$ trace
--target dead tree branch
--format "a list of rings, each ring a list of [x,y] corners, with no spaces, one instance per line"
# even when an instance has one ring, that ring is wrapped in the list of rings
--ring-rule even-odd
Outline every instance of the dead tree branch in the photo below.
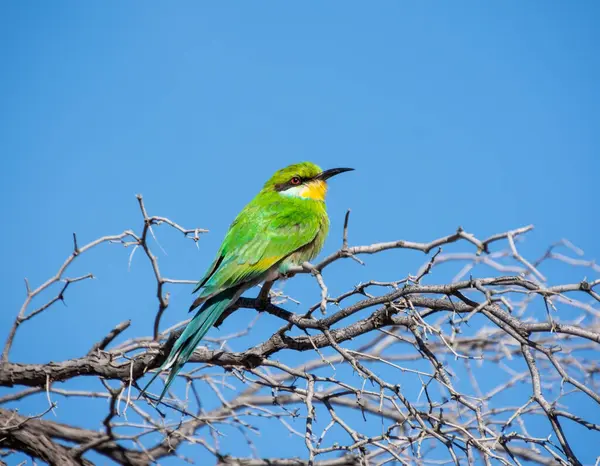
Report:
[[[26,296],[7,335],[0,366],[0,456],[19,458],[33,457],[50,464],[92,465],[99,456],[116,465],[151,465],[173,455],[185,463],[192,445],[196,463],[241,466],[326,466],[403,464],[503,464],[581,465],[586,454],[573,432],[591,433],[600,442],[600,422],[583,414],[599,409],[600,279],[598,265],[566,239],[551,245],[540,258],[529,260],[522,242],[532,225],[481,238],[459,227],[454,233],[428,242],[396,241],[359,246],[348,245],[349,211],[346,216],[340,249],[319,262],[295,268],[290,274],[311,274],[314,282],[314,303],[299,306],[281,292],[267,287],[259,298],[243,297],[220,318],[218,326],[236,314],[236,333],[211,339],[198,347],[164,403],[158,410],[137,396],[140,379],[161,365],[182,328],[181,324],[161,330],[161,320],[168,307],[170,287],[191,285],[195,280],[164,277],[153,249],[158,245],[155,229],[164,224],[197,243],[204,229],[186,229],[168,218],[149,215],[141,195],[137,197],[143,223],[140,231],[128,230],[80,246],[74,234],[72,252],[50,279],[33,289],[26,280]],[[41,313],[50,313],[71,287],[94,277],[92,273],[73,277],[66,275],[74,261],[81,262],[90,249],[116,242],[131,251],[129,261],[140,247],[153,273],[157,304],[152,336],[131,335],[131,320],[112,323],[113,329],[98,342],[90,341],[88,354],[57,362],[48,362],[41,353],[37,364],[12,360],[11,349],[22,325],[32,325]],[[348,291],[331,297],[327,281],[331,266],[348,258],[363,263],[361,256],[384,253],[392,249],[422,251],[426,256],[420,269],[405,270],[390,282],[353,283],[350,270],[343,276]],[[63,412],[58,398],[106,403],[93,429],[62,421]],[[298,453],[283,458],[256,444],[262,428],[282,432]],[[234,350],[237,340],[257,330],[251,328],[256,315],[282,324],[274,333],[242,351]],[[36,396],[48,401],[46,410],[31,412],[17,408]],[[436,280],[440,266],[457,266],[453,281]],[[552,279],[556,265],[571,271],[572,281]],[[53,290],[52,297],[34,309],[33,302]],[[445,252],[452,244],[465,250]],[[242,443],[230,439],[241,435]]]

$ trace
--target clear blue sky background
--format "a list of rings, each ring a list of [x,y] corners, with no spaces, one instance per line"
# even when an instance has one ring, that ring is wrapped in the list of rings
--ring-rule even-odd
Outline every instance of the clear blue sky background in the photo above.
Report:
[[[1,181],[0,278],[4,303],[0,318],[2,339],[25,297],[24,276],[35,286],[53,274],[72,249],[71,232],[77,232],[81,243],[141,225],[134,194],[143,193],[151,214],[167,216],[184,225],[211,229],[200,241],[200,251],[171,232],[159,231],[169,256],[159,256],[164,274],[174,278],[198,278],[213,256],[230,221],[275,169],[300,160],[312,160],[323,167],[350,166],[357,170],[333,180],[329,200],[333,234],[324,252],[335,250],[345,209],[352,208],[351,243],[360,244],[401,238],[424,241],[453,232],[459,224],[480,236],[532,223],[537,227],[526,244],[533,257],[551,242],[567,236],[591,257],[600,258],[598,209],[600,164],[600,5],[596,2],[395,2],[253,3],[62,2],[4,2],[0,7],[0,177]],[[41,362],[79,356],[120,320],[134,319],[130,336],[150,333],[155,306],[149,267],[139,254],[127,272],[128,251],[113,245],[92,254],[69,275],[93,271],[99,279],[69,290],[67,301],[22,329],[11,354],[14,361]],[[368,262],[370,268],[345,281],[331,277],[331,288],[338,292],[363,278],[398,279],[415,270],[422,257],[401,252]],[[183,319],[189,298],[188,289],[177,287],[164,324]],[[60,400],[60,419],[82,421],[76,401]],[[594,461],[588,442],[577,445],[583,460]],[[298,287],[297,293],[311,303],[319,295],[311,283],[311,294]],[[30,400],[21,409],[45,409],[44,400]],[[255,331],[257,341],[277,325],[277,321]],[[304,454],[302,446],[278,453]],[[573,281],[591,274],[580,268]]]

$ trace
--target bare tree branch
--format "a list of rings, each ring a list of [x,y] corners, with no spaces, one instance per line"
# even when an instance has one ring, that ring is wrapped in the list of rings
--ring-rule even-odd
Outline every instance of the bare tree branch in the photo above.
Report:
[[[168,307],[170,287],[194,284],[193,279],[163,277],[154,248],[158,243],[155,230],[162,226],[174,229],[197,244],[203,229],[186,229],[168,218],[149,215],[141,195],[137,197],[143,223],[140,231],[130,230],[80,245],[74,234],[72,252],[51,278],[34,289],[26,279],[25,299],[8,334],[0,364],[0,386],[8,388],[0,399],[0,458],[27,455],[51,464],[92,465],[92,452],[117,465],[151,465],[170,455],[188,463],[181,446],[194,445],[194,458],[212,458],[213,464],[245,466],[323,466],[405,464],[503,464],[579,465],[583,463],[573,429],[600,434],[600,423],[581,413],[597,411],[600,398],[597,380],[600,369],[600,282],[598,265],[566,239],[556,242],[534,261],[525,257],[521,241],[534,226],[526,226],[481,239],[463,229],[429,242],[396,241],[359,246],[349,246],[349,210],[345,218],[340,249],[319,262],[295,268],[289,273],[313,275],[315,303],[289,306],[293,299],[267,284],[257,298],[243,297],[220,318],[217,326],[236,313],[235,333],[209,339],[197,349],[163,404],[157,410],[137,396],[139,379],[160,366],[186,322],[161,330],[161,319]],[[130,251],[129,261],[140,247],[153,273],[157,303],[152,336],[131,336],[130,320],[119,323],[99,341],[89,343],[90,352],[65,361],[24,363],[12,360],[10,350],[22,324],[50,311],[71,287],[94,276],[66,277],[67,268],[92,248],[116,242]],[[422,266],[386,282],[353,283],[350,268],[340,277],[349,291],[330,297],[329,266],[348,257],[362,264],[361,255],[383,254],[391,249],[413,249],[427,254]],[[107,405],[94,430],[61,422],[62,399],[103,400]],[[255,438],[266,424],[306,453],[285,458],[257,449]],[[235,351],[237,339],[253,332],[252,326],[257,316],[282,323],[276,332],[243,351]],[[49,403],[46,411],[25,413],[15,407],[36,395]],[[554,282],[549,263],[571,270],[572,282]],[[451,282],[435,280],[439,266],[458,268]],[[50,290],[56,290],[53,296],[34,310],[31,302]],[[233,447],[229,438],[241,434],[248,451]],[[458,253],[442,250],[455,242],[467,249]],[[91,389],[81,389],[81,380],[100,380]],[[590,409],[574,412],[575,399]],[[540,438],[529,431],[545,432]]]

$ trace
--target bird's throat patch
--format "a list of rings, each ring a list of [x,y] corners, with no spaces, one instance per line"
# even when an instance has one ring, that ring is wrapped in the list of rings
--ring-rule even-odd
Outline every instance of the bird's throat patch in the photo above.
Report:
[[[327,185],[325,181],[320,180],[316,180],[308,183],[302,193],[302,197],[306,198],[320,201],[324,201],[327,191]]]

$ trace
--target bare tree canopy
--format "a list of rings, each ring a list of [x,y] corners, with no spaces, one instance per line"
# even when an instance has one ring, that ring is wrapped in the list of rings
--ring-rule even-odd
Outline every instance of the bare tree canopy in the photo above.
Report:
[[[600,310],[599,278],[600,267],[566,239],[550,245],[541,257],[525,258],[519,248],[534,226],[524,226],[485,238],[461,229],[428,242],[396,241],[359,246],[349,243],[349,211],[346,215],[340,249],[319,262],[296,268],[286,279],[303,274],[312,276],[316,303],[298,305],[281,291],[272,291],[269,301],[244,296],[215,326],[235,321],[236,332],[225,335],[215,331],[195,352],[162,405],[154,406],[149,398],[137,399],[143,376],[161,365],[186,321],[165,329],[160,323],[169,307],[169,291],[194,284],[196,280],[172,279],[160,273],[157,228],[173,228],[195,244],[206,230],[185,228],[165,217],[151,216],[138,195],[144,226],[82,244],[74,234],[72,252],[52,277],[37,287],[26,282],[26,296],[3,347],[0,375],[0,464],[14,464],[28,457],[51,464],[68,465],[112,464],[137,465],[186,463],[255,466],[292,466],[494,464],[582,465],[578,434],[583,431],[599,432]],[[23,326],[35,325],[39,315],[51,313],[72,288],[93,277],[93,272],[78,276],[69,275],[75,262],[85,262],[90,249],[125,246],[131,263],[134,255],[144,254],[152,270],[157,309],[153,316],[153,335],[131,335],[130,321],[114,322],[114,329],[99,341],[89,341],[89,352],[67,360],[48,362],[41,353],[36,363],[23,363],[11,358],[11,349]],[[399,264],[397,277],[391,282],[355,282],[351,260],[362,264],[365,255],[387,256],[391,250],[412,250],[424,253],[423,265],[410,273]],[[103,414],[90,421],[97,427],[90,429],[63,417],[61,399],[81,399],[81,408],[102,402]],[[281,321],[278,331],[241,352],[231,349],[254,331],[257,317]],[[349,284],[347,291],[334,297],[328,290],[327,273],[333,264],[345,264],[335,270]],[[562,281],[562,276],[547,276],[544,266],[552,261],[582,276],[578,281]],[[280,436],[259,449],[255,444],[264,423],[273,424]],[[303,443],[305,453],[300,457],[281,456],[282,444]],[[46,406],[35,413],[20,408],[25,401],[37,396]],[[244,446],[232,450],[232,434],[244,439]],[[62,339],[69,335],[52,333],[47,338]],[[453,243],[462,250],[446,252]]]

